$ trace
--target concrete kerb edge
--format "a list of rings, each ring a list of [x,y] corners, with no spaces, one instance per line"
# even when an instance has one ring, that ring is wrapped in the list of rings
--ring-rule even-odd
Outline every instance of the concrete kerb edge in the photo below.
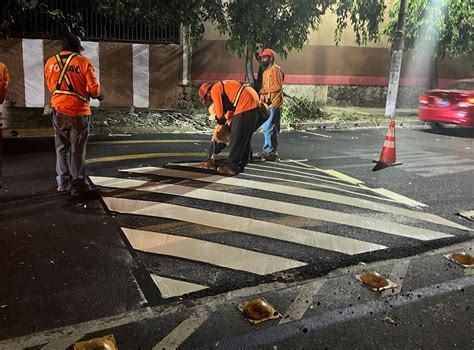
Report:
[[[15,344],[24,347],[31,347],[68,338],[72,334],[77,333],[77,328],[84,334],[98,332],[149,319],[154,319],[177,312],[187,310],[190,314],[201,311],[213,312],[220,304],[232,302],[237,303],[241,298],[254,297],[267,293],[297,289],[320,280],[329,280],[357,273],[363,270],[372,270],[399,262],[419,259],[437,255],[441,255],[458,250],[474,249],[474,239],[439,248],[419,254],[407,257],[374,262],[366,264],[360,264],[336,269],[323,276],[307,280],[287,283],[281,282],[273,282],[232,291],[217,295],[204,297],[194,300],[185,300],[173,302],[168,304],[142,308],[120,314],[89,321],[73,325],[61,327],[16,338],[0,341],[0,349],[8,349]]]
[[[370,128],[380,128],[388,126],[389,120],[379,123],[376,121],[347,121],[343,122],[326,121],[314,122],[292,123],[282,123],[281,128],[283,132],[288,131],[313,130],[340,130]],[[115,127],[109,128],[97,127],[91,129],[91,135],[129,134],[180,133],[197,133],[210,134],[213,129],[205,130],[197,130],[189,128],[155,127],[157,128],[134,127]],[[43,137],[54,137],[54,131],[52,128],[8,129],[2,129],[3,139],[17,139]],[[426,123],[419,121],[401,121],[397,123],[397,127],[422,127]],[[12,136],[12,133],[18,134],[18,136]]]

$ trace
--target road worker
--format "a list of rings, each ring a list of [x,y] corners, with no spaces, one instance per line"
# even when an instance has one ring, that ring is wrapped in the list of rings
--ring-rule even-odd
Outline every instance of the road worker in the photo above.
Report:
[[[277,136],[280,131],[281,110],[283,102],[283,89],[284,73],[281,67],[274,63],[276,53],[272,50],[266,47],[259,56],[260,62],[264,69],[262,80],[262,86],[260,92],[260,99],[268,105],[269,116],[262,126],[262,130],[264,135],[264,142],[263,151],[261,155],[262,159],[269,161],[276,161],[278,158],[278,147]]]
[[[0,188],[2,188],[2,174],[3,142],[2,140],[3,136],[2,131],[3,129],[3,106],[9,82],[9,75],[7,67],[4,63],[0,62]]]
[[[217,167],[218,172],[225,175],[235,175],[243,171],[249,160],[251,138],[253,133],[259,125],[260,104],[258,95],[254,89],[248,85],[234,80],[227,80],[223,81],[219,81],[212,85],[207,83],[202,84],[199,89],[198,94],[203,100],[214,103],[217,124],[223,125],[230,122],[231,135],[229,146],[229,151],[228,164]],[[224,117],[230,111],[233,113],[228,116],[229,120]]]
[[[70,34],[64,38],[62,51],[48,59],[45,65],[45,76],[48,88],[52,92],[51,103],[53,110],[52,121],[55,133],[57,187],[58,192],[69,192],[74,196],[80,196],[91,191],[85,177],[85,165],[86,147],[91,121],[91,110],[89,104],[90,98],[101,100],[104,98],[95,74],[93,65],[87,57],[81,55],[82,48],[80,37]]]

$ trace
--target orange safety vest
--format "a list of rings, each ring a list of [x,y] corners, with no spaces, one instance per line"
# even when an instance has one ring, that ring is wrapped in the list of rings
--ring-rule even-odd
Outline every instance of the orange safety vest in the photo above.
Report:
[[[88,98],[76,92],[67,74],[68,69],[71,61],[74,57],[78,55],[77,53],[71,53],[67,58],[64,66],[61,58],[59,54],[55,55],[56,60],[61,70],[56,86],[56,90],[53,93],[53,95],[61,94],[64,95],[71,95],[77,97],[86,103],[90,102]],[[67,90],[61,89],[61,87],[63,80],[65,81],[67,86]]]

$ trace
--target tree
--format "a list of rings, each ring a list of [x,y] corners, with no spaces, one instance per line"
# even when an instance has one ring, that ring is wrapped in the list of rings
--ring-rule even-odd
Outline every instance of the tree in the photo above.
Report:
[[[303,48],[311,31],[317,30],[323,15],[330,10],[337,15],[337,28],[335,34],[335,43],[339,42],[342,34],[350,22],[356,34],[356,43],[362,44],[368,41],[376,41],[379,37],[379,25],[383,18],[384,0],[367,0],[363,1],[347,0],[235,0],[224,3],[224,21],[218,21],[217,26],[221,33],[229,36],[227,43],[228,50],[240,56],[245,56],[245,69],[248,81],[255,86],[255,78],[253,74],[253,59],[254,51],[269,46],[285,59],[289,51]]]
[[[474,14],[470,0],[410,0],[408,8],[405,36],[405,50],[414,49],[415,55],[424,52],[428,52],[430,57],[430,88],[435,88],[438,84],[438,62],[440,58],[448,57],[454,58],[472,55],[474,51]],[[388,36],[390,41],[393,42],[396,36],[396,25],[400,0],[397,0],[389,14],[390,18],[390,22],[384,32]]]

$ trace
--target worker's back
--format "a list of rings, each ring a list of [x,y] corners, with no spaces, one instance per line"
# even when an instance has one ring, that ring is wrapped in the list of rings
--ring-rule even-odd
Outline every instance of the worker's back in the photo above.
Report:
[[[89,98],[98,96],[100,92],[100,88],[95,75],[93,65],[87,57],[68,51],[62,51],[58,54],[48,59],[45,65],[45,77],[49,91],[54,93],[51,99],[51,106],[57,111],[63,114],[71,116],[80,116],[91,115],[89,103]]]
[[[1,105],[4,101],[5,97],[7,88],[9,83],[9,76],[7,68],[7,66],[1,62],[0,63],[0,103]]]

